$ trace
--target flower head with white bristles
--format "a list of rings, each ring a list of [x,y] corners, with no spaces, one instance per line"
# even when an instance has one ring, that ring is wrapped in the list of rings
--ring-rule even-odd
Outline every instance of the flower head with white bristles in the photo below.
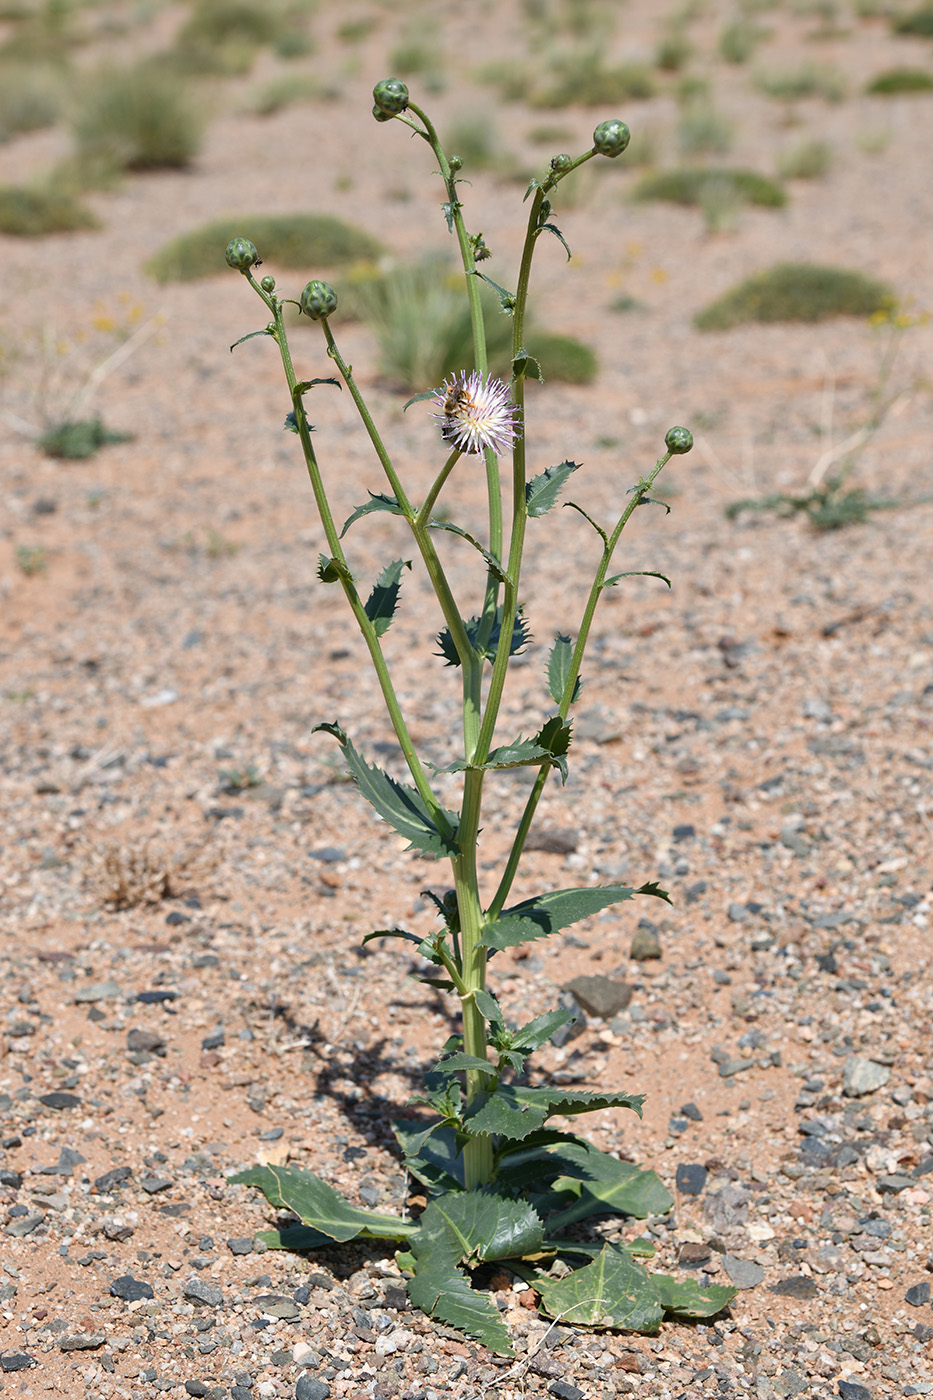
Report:
[[[443,439],[466,454],[480,454],[488,447],[497,455],[502,455],[510,449],[520,434],[516,422],[518,407],[510,401],[508,388],[500,379],[484,376],[475,370],[470,373],[463,372],[446,380],[433,399],[441,411],[433,415],[441,422]]]

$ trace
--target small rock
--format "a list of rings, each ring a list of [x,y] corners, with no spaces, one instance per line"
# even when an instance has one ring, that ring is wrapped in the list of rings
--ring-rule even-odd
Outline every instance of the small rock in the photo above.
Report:
[[[603,1018],[609,1018],[628,1007],[632,1001],[633,989],[628,983],[598,975],[585,975],[574,978],[564,989],[571,993],[586,1013]]]
[[[707,1169],[701,1164],[688,1164],[682,1163],[677,1166],[675,1179],[676,1189],[685,1195],[696,1196],[701,1194],[705,1186],[707,1178]]]
[[[849,1097],[862,1097],[883,1087],[890,1080],[890,1069],[872,1060],[858,1056],[848,1056],[843,1064],[842,1079],[843,1094]]]
[[[247,1255],[251,1253],[253,1249],[253,1242],[252,1238],[241,1237],[233,1238],[227,1240],[227,1246],[231,1253],[235,1255]]]
[[[872,1400],[872,1396],[870,1390],[861,1384],[841,1379],[838,1383],[839,1393],[843,1400]]]
[[[707,1263],[711,1257],[711,1249],[708,1244],[697,1242],[688,1241],[681,1244],[678,1257],[678,1262],[681,1267],[692,1268],[697,1268]]]
[[[761,1266],[753,1261],[742,1259],[727,1253],[723,1257],[722,1261],[724,1269],[732,1284],[740,1290],[748,1289],[756,1286],[762,1282],[765,1276],[765,1271]]]
[[[202,1052],[208,1052],[222,1048],[225,1044],[225,1031],[221,1028],[202,1038],[201,1045]]]
[[[73,1000],[77,1004],[95,1003],[100,1001],[116,999],[122,996],[122,989],[114,980],[105,980],[80,989],[75,992]]]
[[[679,1111],[680,1115],[694,1122],[699,1122],[703,1121],[703,1116],[697,1105],[691,1101],[681,1106]]]
[[[80,1105],[82,1099],[78,1095],[62,1091],[53,1091],[39,1097],[39,1101],[47,1107],[57,1111],[74,1108]]]
[[[12,1219],[10,1223],[5,1227],[4,1233],[8,1236],[15,1238],[24,1238],[44,1222],[45,1216],[40,1213],[34,1213]]]
[[[65,1334],[59,1340],[59,1348],[65,1352],[92,1350],[96,1349],[104,1345],[106,1338],[105,1333],[87,1333]]]
[[[154,1291],[151,1285],[144,1281],[135,1279],[132,1275],[124,1275],[115,1279],[110,1286],[111,1295],[124,1301],[129,1302],[138,1301],[144,1299],[148,1300],[154,1298]]]
[[[703,1209],[705,1215],[718,1234],[747,1222],[749,1211],[749,1195],[742,1187],[729,1185],[707,1197]]]
[[[224,1302],[224,1297],[220,1288],[206,1281],[193,1276],[186,1283],[184,1289],[184,1296],[191,1301],[212,1307],[222,1306]]]
[[[205,1397],[209,1395],[209,1388],[203,1381],[196,1379],[185,1381],[184,1386],[186,1392],[189,1396],[196,1397]]]
[[[132,1052],[144,1052],[164,1056],[166,1049],[166,1042],[164,1037],[156,1032],[140,1028],[131,1028],[127,1034],[127,1049]]]
[[[174,1183],[172,1179],[160,1177],[155,1175],[151,1175],[141,1179],[139,1185],[143,1191],[150,1195],[154,1195],[171,1187]]]
[[[641,962],[662,959],[662,950],[657,929],[649,920],[641,919],[632,938],[630,953],[631,960]]]
[[[585,1392],[576,1386],[562,1379],[558,1379],[551,1382],[548,1387],[548,1392],[559,1400],[584,1400]]]
[[[718,1073],[721,1078],[729,1078],[746,1071],[754,1067],[755,1063],[754,1059],[748,1058],[731,1057],[719,1065]]]
[[[94,1180],[95,1191],[106,1194],[110,1192],[132,1176],[132,1170],[128,1165],[111,1169]]]
[[[295,1400],[327,1400],[331,1393],[329,1384],[321,1379],[307,1375],[301,1375],[298,1380],[295,1389]]]
[[[23,1179],[21,1173],[11,1169],[3,1168],[0,1171],[0,1186],[15,1190],[17,1190],[21,1187]]]
[[[13,1372],[26,1370],[37,1364],[35,1358],[26,1353],[20,1352],[7,1352],[0,1355],[0,1372]]]
[[[253,1302],[265,1316],[291,1321],[297,1320],[301,1315],[300,1309],[292,1299],[281,1295],[265,1294],[254,1298]]]
[[[801,1299],[812,1299],[818,1295],[818,1289],[813,1279],[804,1275],[800,1275],[781,1280],[769,1286],[769,1291],[777,1295]]]
[[[931,1295],[931,1285],[929,1281],[924,1280],[908,1288],[905,1294],[905,1300],[910,1306],[919,1307],[929,1303]]]
[[[744,922],[748,917],[748,911],[745,905],[737,902],[733,902],[728,905],[727,916],[731,922]]]

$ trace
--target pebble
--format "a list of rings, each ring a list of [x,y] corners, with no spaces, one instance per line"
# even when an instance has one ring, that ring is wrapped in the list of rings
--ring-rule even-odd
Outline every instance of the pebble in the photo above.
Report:
[[[295,1389],[295,1400],[327,1400],[331,1393],[330,1386],[324,1380],[306,1375],[301,1375],[298,1380]]]
[[[258,1295],[253,1301],[263,1315],[289,1321],[297,1320],[301,1315],[301,1311],[297,1304],[290,1298],[284,1296],[271,1294]]]
[[[94,1350],[104,1345],[107,1336],[102,1332],[97,1333],[86,1333],[66,1334],[61,1336],[59,1342],[60,1349],[65,1352]]]
[[[754,1261],[742,1259],[727,1252],[723,1257],[722,1262],[724,1269],[732,1284],[740,1290],[748,1289],[756,1286],[762,1282],[765,1276],[765,1269]]]
[[[661,959],[662,955],[662,949],[657,929],[650,921],[642,919],[639,923],[632,938],[630,952],[631,961],[643,962]]]
[[[117,1278],[110,1284],[110,1291],[111,1295],[124,1301],[129,1302],[154,1298],[154,1291],[151,1285],[144,1281],[135,1279],[132,1275],[127,1274]]]
[[[845,1380],[840,1380],[838,1384],[839,1393],[843,1400],[872,1400],[872,1395],[870,1390],[861,1384]]]
[[[45,1106],[57,1111],[74,1108],[81,1104],[81,1097],[75,1094],[63,1091],[52,1091],[39,1097],[39,1101]]]
[[[226,1241],[228,1248],[232,1254],[241,1256],[250,1254],[253,1249],[253,1239],[250,1237],[239,1237],[235,1238],[231,1238]]]
[[[685,1195],[694,1196],[700,1195],[705,1186],[707,1178],[707,1169],[701,1164],[690,1164],[682,1163],[677,1166],[675,1178],[676,1189]]]
[[[118,983],[112,980],[105,980],[80,989],[75,992],[73,1000],[77,1004],[92,1004],[100,1001],[116,999],[122,997],[122,990]]]
[[[0,1355],[0,1371],[7,1372],[15,1372],[28,1369],[37,1364],[35,1359],[27,1353],[19,1352],[7,1352]]]
[[[891,1069],[872,1060],[858,1056],[848,1056],[843,1064],[842,1079],[843,1094],[849,1097],[862,1097],[876,1091],[888,1083]]]
[[[610,1018],[630,1005],[633,993],[632,987],[626,982],[599,975],[587,975],[577,977],[565,985],[564,991],[570,992],[586,1013],[603,1018]]]
[[[914,1285],[907,1290],[905,1294],[905,1301],[910,1305],[916,1307],[923,1306],[930,1302],[931,1292],[931,1285],[929,1281],[924,1280]]]
[[[200,1303],[212,1307],[221,1307],[224,1303],[224,1296],[221,1289],[205,1280],[201,1280],[195,1276],[189,1279],[186,1283],[183,1291],[186,1298],[196,1303]]]
[[[804,1275],[799,1275],[779,1281],[769,1286],[769,1290],[772,1294],[800,1299],[811,1299],[818,1296],[818,1288],[813,1279]]]

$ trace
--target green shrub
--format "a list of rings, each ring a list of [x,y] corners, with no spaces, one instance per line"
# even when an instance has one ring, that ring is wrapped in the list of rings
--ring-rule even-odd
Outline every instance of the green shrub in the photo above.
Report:
[[[56,233],[91,229],[99,227],[99,219],[68,191],[38,186],[34,187],[7,186],[0,188],[0,233],[16,236],[33,237]]]
[[[817,140],[806,140],[798,144],[781,155],[778,160],[778,172],[783,179],[815,179],[821,177],[827,173],[832,163],[832,148],[828,143]]]
[[[50,67],[22,64],[7,64],[0,67],[0,142],[6,141],[18,134],[49,127],[55,124],[61,113],[64,95],[61,73]]]
[[[764,27],[746,19],[741,19],[728,24],[720,34],[718,42],[719,52],[724,61],[734,65],[744,64],[751,58],[759,44],[768,36],[768,32]]]
[[[553,65],[554,80],[532,90],[529,97],[530,105],[539,108],[561,108],[569,106],[607,106],[626,101],[644,100],[653,96],[656,89],[654,77],[649,66],[638,62],[629,62],[611,68],[604,66],[601,54],[592,48],[585,48],[561,56]]]
[[[85,460],[90,458],[104,445],[132,441],[132,435],[109,431],[98,417],[94,419],[62,423],[50,429],[39,440],[39,446],[49,457],[73,460]]]
[[[504,59],[493,61],[480,67],[475,74],[476,81],[482,85],[496,88],[502,101],[507,102],[525,101],[533,85],[529,69],[522,63],[514,59]]]
[[[465,166],[473,170],[494,169],[502,166],[505,155],[498,132],[489,117],[480,115],[467,115],[455,119],[445,132],[444,149],[461,157]]]
[[[746,322],[817,322],[841,316],[867,317],[892,305],[894,295],[886,285],[859,272],[836,267],[811,264],[779,264],[742,282],[694,317],[694,324],[703,331],[723,330]]]
[[[933,5],[925,4],[912,12],[895,20],[893,26],[896,33],[926,37],[933,37]]]
[[[819,97],[831,102],[841,102],[846,94],[847,86],[845,75],[836,67],[806,62],[799,68],[774,72],[767,70],[760,72],[756,77],[756,84],[765,95],[777,100],[792,102],[811,97]]]
[[[933,89],[933,74],[923,69],[902,67],[884,72],[871,81],[866,88],[866,94],[873,95],[892,96],[896,95],[928,92]]]
[[[688,37],[680,29],[675,29],[662,38],[655,51],[655,63],[658,68],[668,72],[678,72],[687,64],[693,51],[693,47]]]
[[[594,380],[598,372],[598,360],[594,350],[574,337],[541,331],[531,333],[528,339],[528,351],[538,362],[545,380],[575,384],[588,384]],[[508,359],[500,367],[500,373],[508,374]]]
[[[676,135],[679,150],[683,155],[724,154],[732,146],[733,124],[710,106],[698,105],[683,112],[678,122]]]
[[[633,198],[640,200],[653,200],[699,207],[712,186],[720,191],[729,186],[741,202],[774,208],[783,207],[787,201],[787,195],[781,186],[771,179],[755,172],[739,169],[687,168],[654,173],[643,177],[633,191]]]
[[[264,259],[279,268],[312,270],[334,268],[354,262],[375,259],[382,253],[381,245],[372,236],[331,216],[296,214],[292,215],[240,215],[214,221],[172,240],[149,259],[144,270],[158,282],[188,281],[215,275],[226,269],[225,250],[230,238],[241,235],[252,239]]]
[[[324,94],[324,90],[319,79],[309,73],[287,73],[271,79],[255,94],[250,104],[253,111],[262,116],[272,115],[290,106],[320,100]]]
[[[110,161],[120,169],[135,170],[185,167],[194,158],[200,146],[204,124],[202,114],[175,76],[145,62],[132,70],[107,70],[97,75],[87,86],[74,120],[74,129],[80,156]]]

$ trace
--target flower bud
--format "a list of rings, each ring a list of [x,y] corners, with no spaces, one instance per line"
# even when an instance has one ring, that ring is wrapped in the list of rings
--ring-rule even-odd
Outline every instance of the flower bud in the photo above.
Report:
[[[373,97],[376,108],[387,117],[399,115],[407,108],[409,101],[409,91],[405,83],[398,79],[389,78],[378,82],[373,91]]]
[[[573,164],[573,158],[567,154],[560,154],[553,157],[550,162],[550,169],[553,174],[561,174],[568,170]]]
[[[232,268],[245,272],[251,267],[260,264],[260,259],[255,245],[247,238],[238,236],[232,239],[227,246],[225,254],[227,264]]]
[[[300,296],[300,310],[314,321],[328,318],[336,310],[338,302],[337,295],[333,288],[328,284],[320,280],[312,280],[306,286]]]
[[[463,161],[461,156],[455,154],[450,156],[448,164],[451,173],[457,173],[462,169]]]
[[[260,285],[262,290],[268,294],[271,294],[275,288],[275,278],[270,275],[266,275],[261,280]]]
[[[680,426],[675,426],[669,429],[665,437],[665,445],[670,455],[683,455],[690,451],[693,446],[693,435],[687,428]]]
[[[593,134],[594,148],[597,153],[608,157],[613,158],[624,152],[629,144],[631,135],[628,126],[619,119],[610,119],[599,124]]]
[[[538,218],[541,224],[545,223],[550,216],[552,207],[550,201],[546,198],[541,201]]]
[[[382,111],[379,107],[374,105],[372,109],[372,114],[375,120],[379,122],[386,122],[393,119],[392,114]]]

